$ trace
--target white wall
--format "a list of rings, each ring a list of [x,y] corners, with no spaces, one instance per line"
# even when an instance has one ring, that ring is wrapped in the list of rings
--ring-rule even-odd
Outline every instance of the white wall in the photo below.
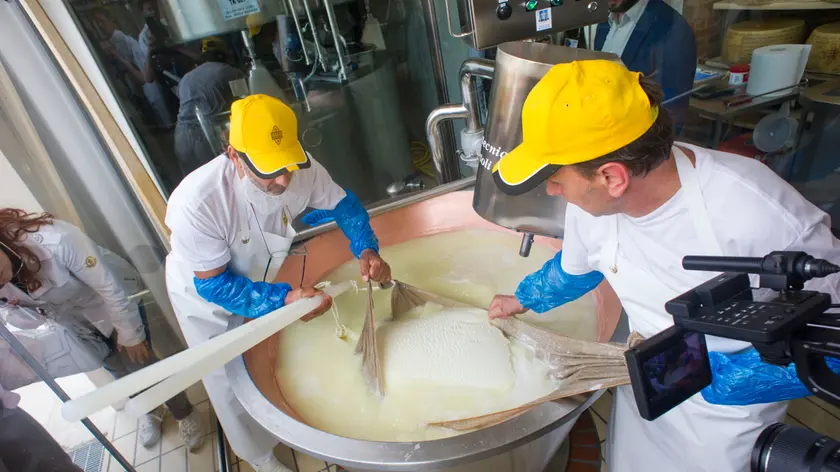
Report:
[[[43,209],[19,175],[11,165],[3,152],[15,152],[10,150],[6,149],[8,142],[4,142],[0,147],[0,175],[2,178],[0,181],[0,208],[20,208],[29,212],[42,212]],[[1,121],[0,126],[5,126]]]

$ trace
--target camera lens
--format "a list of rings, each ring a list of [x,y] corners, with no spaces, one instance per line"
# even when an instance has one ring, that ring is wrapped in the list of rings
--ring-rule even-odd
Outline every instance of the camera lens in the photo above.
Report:
[[[765,429],[760,435],[753,449],[751,459],[751,472],[788,472],[835,471],[840,472],[840,443],[828,437],[807,429],[784,424],[778,423]]]

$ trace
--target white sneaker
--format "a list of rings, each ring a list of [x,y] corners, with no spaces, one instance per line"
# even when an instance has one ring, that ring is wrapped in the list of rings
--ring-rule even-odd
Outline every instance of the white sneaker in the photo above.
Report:
[[[139,419],[139,425],[138,429],[139,441],[144,448],[149,449],[158,443],[161,438],[161,431],[162,419],[158,416],[150,412]]]
[[[202,444],[205,433],[205,426],[201,420],[198,410],[194,410],[189,416],[181,420],[178,420],[180,436],[190,452],[196,451]]]
[[[291,469],[290,469],[278,461],[276,458],[272,457],[268,462],[262,464],[261,466],[257,467],[251,464],[256,472],[295,472]]]

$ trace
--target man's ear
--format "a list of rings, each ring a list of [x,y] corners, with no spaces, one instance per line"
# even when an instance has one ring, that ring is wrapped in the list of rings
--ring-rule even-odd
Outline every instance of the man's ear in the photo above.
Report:
[[[616,162],[610,162],[600,166],[596,174],[603,179],[604,185],[611,197],[617,198],[623,195],[629,185],[630,173],[628,169],[624,164]]]

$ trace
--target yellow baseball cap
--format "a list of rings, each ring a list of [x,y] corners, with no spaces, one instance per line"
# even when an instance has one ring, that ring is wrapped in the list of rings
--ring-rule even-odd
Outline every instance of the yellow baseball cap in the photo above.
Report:
[[[311,163],[298,140],[297,119],[292,109],[275,97],[257,94],[235,101],[231,107],[230,132],[230,144],[237,152],[244,154],[246,164],[260,178],[274,178],[282,174],[310,167]]]
[[[620,63],[607,60],[586,60],[556,65],[539,81],[529,94],[522,109],[523,142],[499,160],[493,168],[494,181],[502,191],[510,195],[520,195],[532,189],[547,179],[562,166],[593,160],[624,147],[642,136],[654,123],[658,115],[658,108],[651,106],[648,98],[639,83],[640,73],[630,71]]]

